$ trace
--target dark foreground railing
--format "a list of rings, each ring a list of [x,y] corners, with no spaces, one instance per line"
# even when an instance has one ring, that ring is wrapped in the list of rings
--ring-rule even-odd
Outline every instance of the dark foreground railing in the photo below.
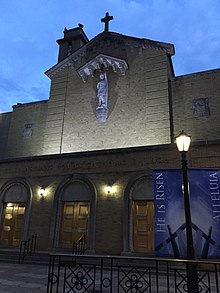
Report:
[[[33,252],[35,252],[36,248],[37,234],[34,234],[28,239],[24,241],[21,241],[20,245],[19,256],[18,263],[22,263],[20,262],[24,261],[26,255],[32,255]]]
[[[220,262],[208,261],[193,261],[169,259],[155,258],[122,257],[79,255],[50,254],[50,259],[48,275],[47,293],[62,292],[93,292],[112,293],[127,292],[136,293],[140,292],[161,293],[187,293],[187,285],[186,266],[190,264],[197,268],[199,289],[199,293],[219,293],[219,276]]]
[[[86,235],[82,235],[75,244],[74,242],[73,245],[72,254],[83,255],[84,255],[86,248]]]

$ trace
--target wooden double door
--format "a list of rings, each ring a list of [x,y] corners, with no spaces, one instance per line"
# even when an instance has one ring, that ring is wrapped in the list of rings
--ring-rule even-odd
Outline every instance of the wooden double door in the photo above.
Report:
[[[64,202],[62,208],[62,218],[60,236],[60,247],[63,248],[68,248],[72,249],[73,245],[73,243],[75,243],[79,240],[81,236],[85,235],[86,239],[88,238],[89,217],[90,211],[90,203],[88,202]]]
[[[24,224],[25,208],[25,204],[23,203],[5,203],[3,206],[2,224],[1,229],[1,237],[0,241],[2,246],[10,247],[13,246],[15,247],[20,245],[22,238]]]
[[[154,254],[154,202],[152,201],[133,201],[133,248],[134,252],[138,252],[145,253],[152,255]]]

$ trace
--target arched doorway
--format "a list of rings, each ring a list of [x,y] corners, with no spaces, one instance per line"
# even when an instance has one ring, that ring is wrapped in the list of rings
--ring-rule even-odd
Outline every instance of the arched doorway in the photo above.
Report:
[[[80,181],[74,181],[65,188],[61,197],[62,206],[61,209],[61,218],[60,229],[59,246],[62,248],[72,248],[74,242],[75,244],[83,235],[88,240],[88,234],[90,214],[90,194],[87,186]]]
[[[0,190],[1,194],[0,210],[1,212],[1,221],[0,242],[1,246],[6,247],[19,247],[21,240],[25,239],[27,235],[28,225],[28,221],[30,210],[30,206],[31,192],[29,186],[23,181],[18,181],[16,182],[10,182],[4,185]]]
[[[151,176],[145,176],[140,176],[131,181],[127,188],[125,196],[126,212],[126,216],[127,220],[125,224],[125,233],[127,230],[127,237],[124,235],[127,239],[126,238],[127,247],[128,248],[124,247],[124,251],[135,253],[142,253],[150,255],[154,255],[154,213],[153,190],[153,181]]]
[[[86,239],[87,245],[87,250],[91,252],[94,250],[95,213],[96,195],[95,190],[93,186],[89,180],[81,176],[74,176],[63,183],[59,186],[57,190],[55,195],[54,210],[55,211],[54,218],[54,235],[53,246],[62,249],[72,249],[74,243],[78,241],[80,237],[84,235]]]

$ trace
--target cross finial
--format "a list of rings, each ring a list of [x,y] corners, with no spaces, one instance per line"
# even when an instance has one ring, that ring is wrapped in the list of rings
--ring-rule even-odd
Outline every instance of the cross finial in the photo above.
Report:
[[[113,16],[110,16],[108,12],[107,11],[105,17],[101,19],[102,20],[100,21],[105,23],[105,27],[104,31],[107,32],[109,31],[109,23],[112,19],[113,21]]]

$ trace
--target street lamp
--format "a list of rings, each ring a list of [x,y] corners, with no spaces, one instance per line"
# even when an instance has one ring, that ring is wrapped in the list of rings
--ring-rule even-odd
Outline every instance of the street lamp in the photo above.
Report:
[[[187,160],[186,155],[189,149],[191,140],[191,137],[186,134],[184,130],[182,130],[182,132],[176,137],[176,141],[177,147],[181,155],[182,160],[181,161],[182,165],[183,183],[184,206],[185,213],[186,229],[187,252],[187,259],[190,260],[195,260],[195,256],[193,240],[192,226],[191,215],[190,202],[190,198],[188,184],[188,171]],[[187,274],[188,292],[191,293],[195,293],[199,292],[198,283],[198,279],[197,268],[196,264],[192,263],[187,263],[186,270],[187,270]]]

